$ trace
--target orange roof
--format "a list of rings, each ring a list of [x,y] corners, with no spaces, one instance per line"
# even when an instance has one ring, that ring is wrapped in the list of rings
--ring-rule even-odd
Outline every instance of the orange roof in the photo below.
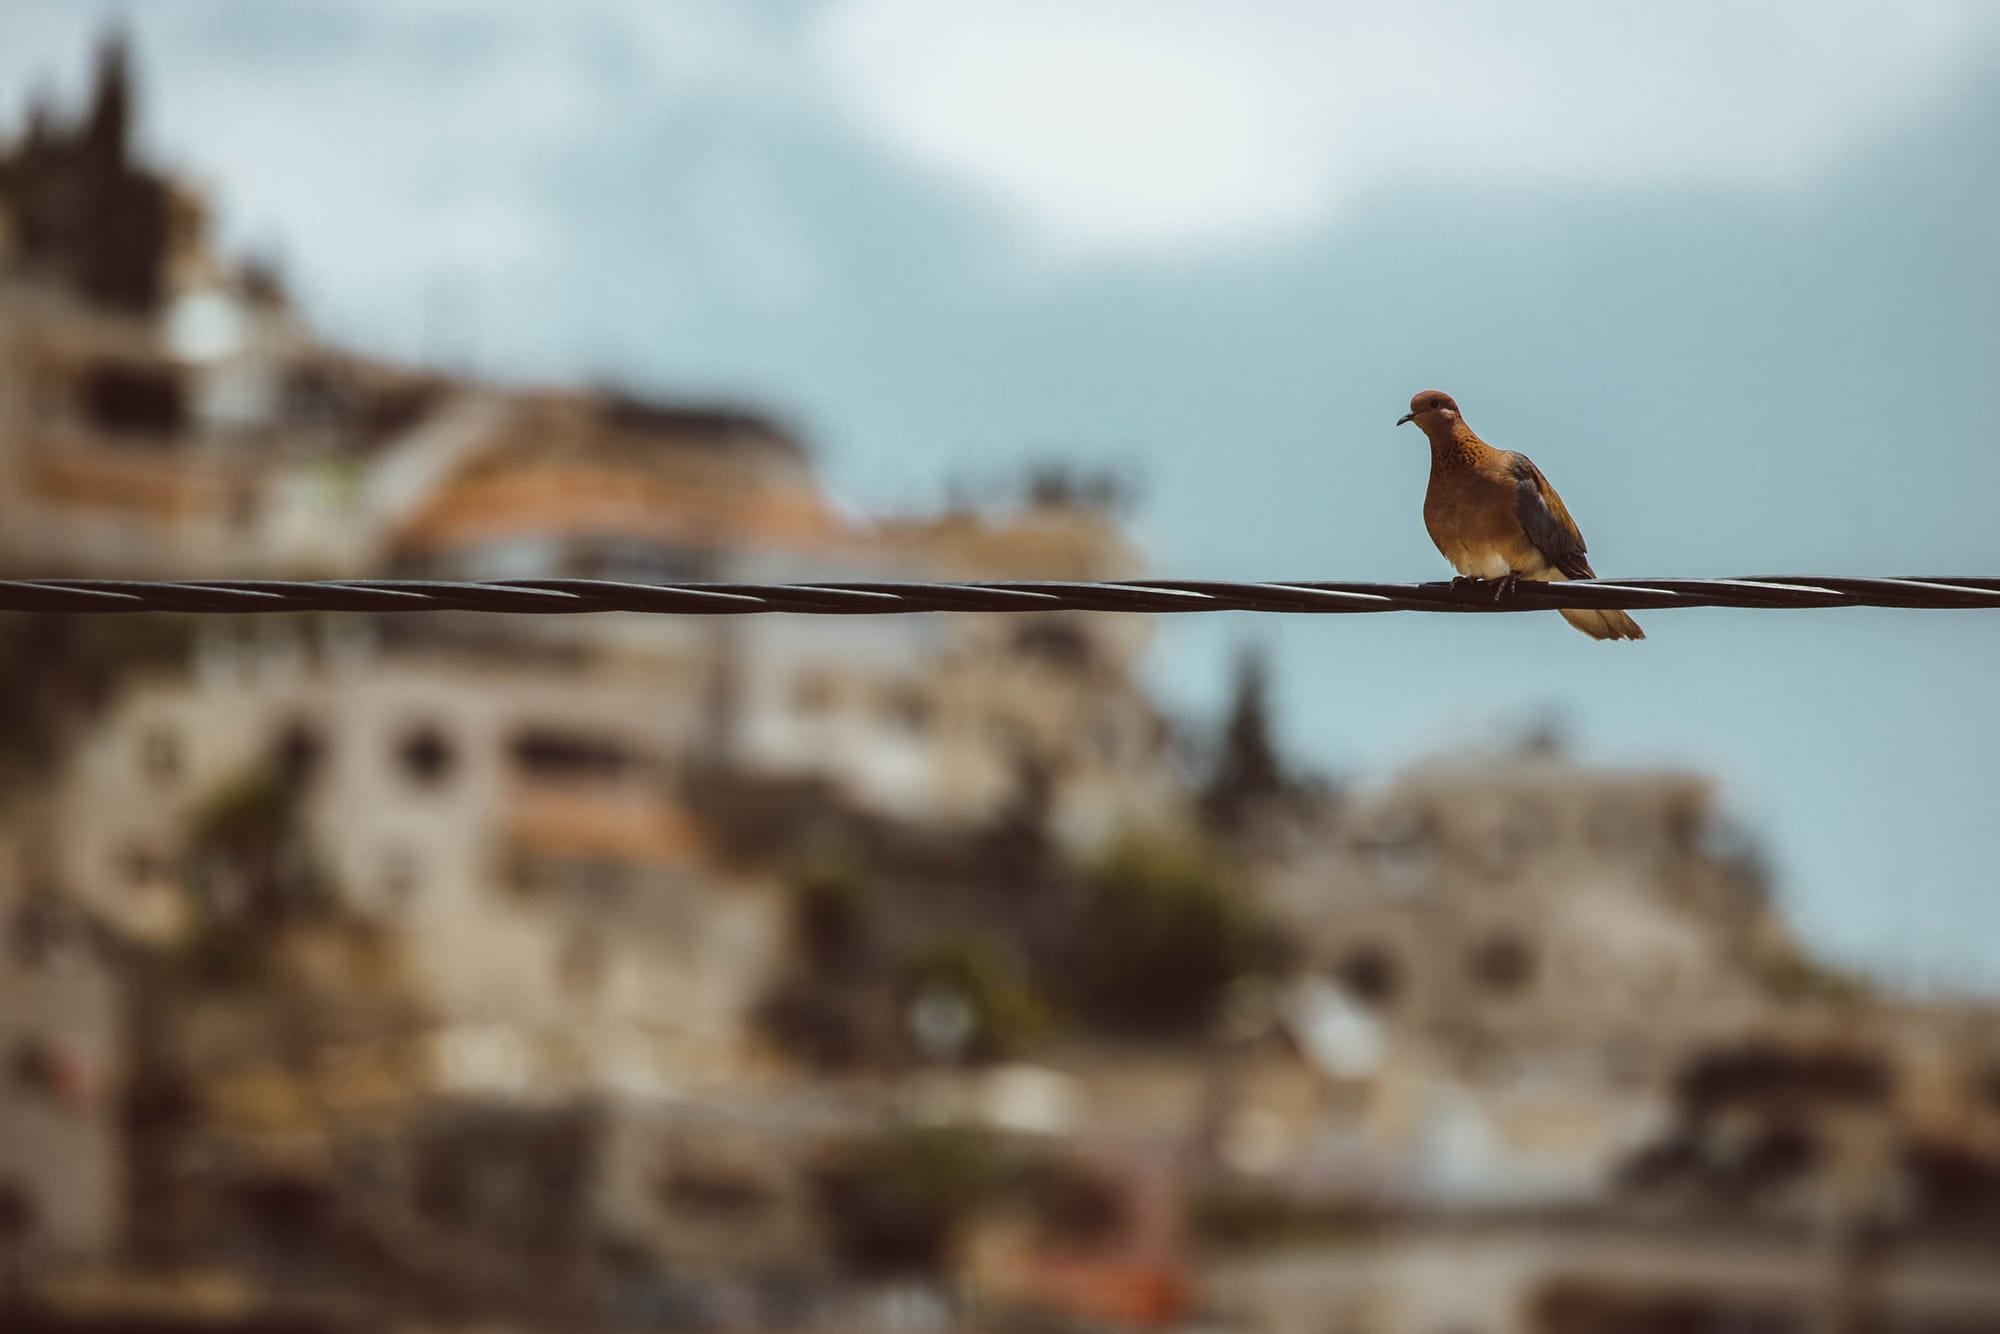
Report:
[[[750,545],[817,546],[837,536],[835,523],[815,489],[691,484],[591,462],[557,462],[453,481],[411,518],[396,541],[402,551],[427,552],[523,536],[578,535],[620,537],[698,546]]]
[[[750,545],[817,546],[839,535],[839,526],[797,448],[749,420],[719,414],[615,411],[592,396],[537,394],[514,398],[506,421],[403,526],[395,541],[402,551],[421,553],[517,537],[596,536],[699,546]]]

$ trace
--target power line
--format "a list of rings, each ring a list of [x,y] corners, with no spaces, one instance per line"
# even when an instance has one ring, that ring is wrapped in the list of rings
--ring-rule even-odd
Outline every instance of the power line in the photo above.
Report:
[[[473,582],[374,579],[327,581],[224,580],[176,582],[53,579],[0,581],[0,611],[62,613],[168,612],[205,614],[454,611],[545,614],[637,612],[683,615],[1082,611],[1144,613],[1230,611],[1306,613],[1543,611],[1565,608],[1659,609],[1676,607],[1803,608],[1867,606],[1936,609],[2000,606],[2000,577],[1911,577],[1769,576],[1721,579],[1681,578],[1519,583],[1510,593],[1486,583],[1248,582],[1157,580],[1102,582],[1026,581],[918,583],[844,582],[789,584],[705,583],[650,584],[586,579],[537,579]]]

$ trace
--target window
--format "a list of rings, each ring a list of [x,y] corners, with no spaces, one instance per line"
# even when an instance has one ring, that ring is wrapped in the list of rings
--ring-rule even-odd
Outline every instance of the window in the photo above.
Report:
[[[1074,619],[1039,619],[1019,625],[1014,632],[1013,641],[1016,652],[1023,657],[1038,660],[1059,669],[1074,670],[1089,666],[1093,657],[1091,641]]]
[[[293,720],[279,736],[274,748],[274,761],[279,779],[289,787],[304,787],[318,773],[324,750],[324,743],[317,729],[302,720]]]
[[[1525,943],[1512,936],[1496,936],[1483,941],[1473,949],[1469,962],[1472,975],[1484,988],[1497,994],[1514,994],[1522,990],[1532,978],[1534,970],[1534,955]]]
[[[1378,946],[1369,945],[1355,948],[1346,954],[1337,967],[1337,975],[1349,993],[1372,1006],[1383,1006],[1394,1000],[1402,985],[1402,970],[1398,961],[1387,951]]]
[[[456,761],[455,750],[446,735],[434,724],[425,723],[411,728],[398,743],[398,757],[404,773],[416,784],[427,787],[438,787],[448,779]]]
[[[109,363],[94,366],[84,375],[81,388],[82,407],[88,422],[104,431],[121,435],[165,438],[179,434],[186,423],[186,408],[181,384],[171,370]]]
[[[615,780],[636,766],[633,756],[616,741],[606,737],[575,733],[552,728],[534,727],[517,732],[510,745],[510,757],[520,773],[538,780],[561,783],[567,782]]]
[[[30,1237],[35,1231],[39,1216],[35,1200],[25,1186],[9,1178],[0,1178],[0,1246],[13,1246]]]
[[[53,1053],[44,1041],[36,1037],[29,1036],[18,1039],[14,1046],[9,1063],[12,1080],[20,1087],[38,1092],[48,1090],[55,1077]]]

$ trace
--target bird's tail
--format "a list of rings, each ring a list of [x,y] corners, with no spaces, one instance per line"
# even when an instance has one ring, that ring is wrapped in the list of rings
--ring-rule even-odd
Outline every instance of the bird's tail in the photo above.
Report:
[[[1643,640],[1646,636],[1636,621],[1622,610],[1589,609],[1570,608],[1560,610],[1561,616],[1577,629],[1596,640]]]
[[[1588,609],[1560,609],[1560,615],[1577,629],[1595,640],[1643,640],[1646,636],[1638,623],[1622,610]],[[1538,577],[1554,582],[1566,581],[1567,575],[1554,569],[1550,569]],[[1582,567],[1582,574],[1595,577],[1587,564]]]

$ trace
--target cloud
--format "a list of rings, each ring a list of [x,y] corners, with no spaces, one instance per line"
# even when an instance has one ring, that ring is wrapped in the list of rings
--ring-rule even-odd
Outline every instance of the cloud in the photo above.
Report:
[[[1976,0],[1694,0],[1670,5],[1624,0],[1271,0],[1243,5],[1179,0],[848,0],[825,13],[815,41],[833,99],[868,136],[1009,211],[1050,247],[1075,254],[1173,251],[1275,237],[1321,223],[1366,192],[1406,184],[1465,192],[1511,186],[1784,188],[1810,182],[1864,146],[1921,116],[1989,66],[2000,10]]]
[[[307,301],[341,330],[413,328],[433,286],[559,291],[601,257],[578,252],[587,210],[606,203],[569,194],[579,173],[626,182],[622,206],[692,219],[694,252],[660,256],[772,303],[815,290],[812,219],[790,216],[776,166],[747,158],[736,170],[687,170],[710,144],[753,158],[769,126],[819,126],[985,200],[1033,247],[1067,258],[1197,255],[1319,228],[1370,192],[1415,186],[1465,197],[1502,188],[1783,187],[1809,181],[1954,93],[1989,57],[2000,8],[1982,0],[1685,0],[1517,0],[1507,6],[1437,0],[826,0],[818,6],[713,0],[294,0],[281,6],[254,0],[8,0],[7,41],[0,44],[0,124],[13,120],[38,80],[77,91],[95,33],[120,13],[137,29],[146,134],[173,164],[215,187],[226,244],[278,244]]]
[[[16,120],[28,89],[57,86],[76,104],[97,34],[119,20],[133,27],[142,85],[142,131],[152,150],[199,182],[214,183],[226,244],[277,244],[314,306],[340,324],[380,325],[385,307],[401,307],[397,323],[413,328],[436,286],[488,288],[545,280],[567,260],[578,207],[559,188],[564,171],[592,154],[624,152],[646,164],[628,137],[691,108],[780,101],[797,81],[781,77],[785,50],[773,21],[728,0],[608,0],[572,6],[506,0],[300,0],[278,7],[251,0],[166,0],[141,6],[54,0],[11,0],[8,43],[0,44],[0,124]]]

